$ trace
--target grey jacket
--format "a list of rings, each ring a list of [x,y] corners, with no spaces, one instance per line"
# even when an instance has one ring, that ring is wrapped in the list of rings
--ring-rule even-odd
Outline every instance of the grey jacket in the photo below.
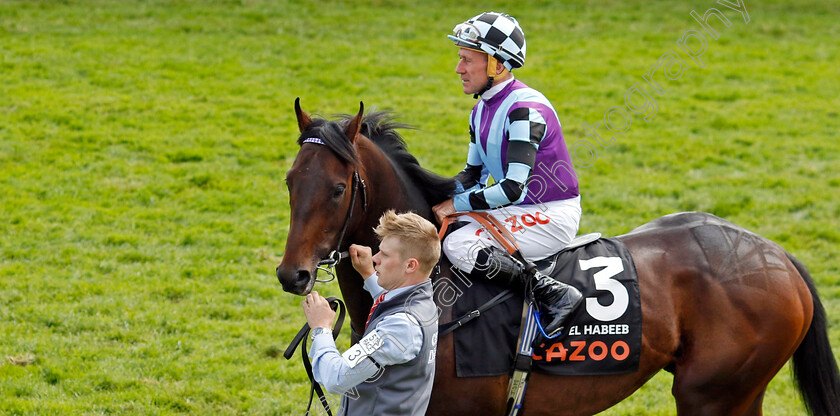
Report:
[[[342,396],[340,416],[420,416],[424,415],[429,403],[434,378],[437,337],[437,308],[433,299],[433,288],[429,280],[410,291],[401,294],[378,305],[370,319],[365,335],[376,328],[377,323],[390,314],[406,313],[416,319],[422,330],[423,344],[417,356],[412,360],[402,364],[381,367],[379,372],[366,381],[357,386],[354,390]],[[385,339],[385,343],[400,341]]]

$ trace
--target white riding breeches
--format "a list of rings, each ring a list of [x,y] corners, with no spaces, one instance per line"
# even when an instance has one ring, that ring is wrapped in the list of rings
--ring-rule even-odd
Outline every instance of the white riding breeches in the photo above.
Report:
[[[569,244],[577,234],[582,211],[580,202],[581,196],[570,199],[532,205],[514,205],[486,211],[506,227],[514,237],[523,256],[530,261],[536,261],[550,256]],[[456,221],[468,223],[448,235],[442,243],[442,250],[452,264],[467,273],[471,273],[480,249],[490,246],[503,248],[477,221],[468,216],[460,216]]]

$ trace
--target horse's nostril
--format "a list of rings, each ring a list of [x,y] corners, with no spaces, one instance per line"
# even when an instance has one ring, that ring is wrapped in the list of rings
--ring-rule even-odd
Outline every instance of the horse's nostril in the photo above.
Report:
[[[284,291],[291,293],[300,295],[308,293],[312,288],[314,281],[310,280],[312,276],[311,272],[305,269],[291,269],[286,267],[278,266],[277,269],[277,277]]]

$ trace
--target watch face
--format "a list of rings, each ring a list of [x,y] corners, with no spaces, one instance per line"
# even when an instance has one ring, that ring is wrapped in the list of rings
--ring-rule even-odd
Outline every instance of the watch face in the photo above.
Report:
[[[319,327],[311,331],[310,337],[314,340],[314,337],[323,333],[327,333],[327,334],[331,333],[331,330],[326,328]]]

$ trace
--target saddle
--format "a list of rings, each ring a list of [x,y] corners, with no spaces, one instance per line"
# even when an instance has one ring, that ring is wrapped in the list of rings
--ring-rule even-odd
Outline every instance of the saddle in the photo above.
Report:
[[[587,245],[596,241],[601,238],[602,234],[597,232],[577,236],[566,246],[556,253],[544,259],[539,260],[535,262],[538,270],[544,275],[550,276],[554,277],[558,267],[558,263],[562,254],[562,253]]]
[[[533,371],[550,375],[617,374],[636,371],[641,347],[641,311],[637,277],[632,257],[622,242],[614,238],[601,238],[599,232],[576,237],[571,243],[553,255],[535,263],[541,273],[576,287],[583,293],[586,303],[570,317],[567,332],[556,339],[542,341],[531,354]],[[519,351],[516,347],[526,343],[531,346],[526,329],[529,324],[523,317],[524,293],[505,293],[506,289],[499,285],[484,281],[464,281],[455,278],[453,291],[459,294],[452,307],[453,317],[469,317],[457,325],[454,334],[456,373],[459,377],[496,376],[510,374]],[[477,219],[499,241],[510,241],[503,226],[483,218]],[[448,222],[443,223],[441,235],[446,232]],[[520,332],[526,332],[524,341],[520,339]],[[446,335],[442,326],[440,336]]]

